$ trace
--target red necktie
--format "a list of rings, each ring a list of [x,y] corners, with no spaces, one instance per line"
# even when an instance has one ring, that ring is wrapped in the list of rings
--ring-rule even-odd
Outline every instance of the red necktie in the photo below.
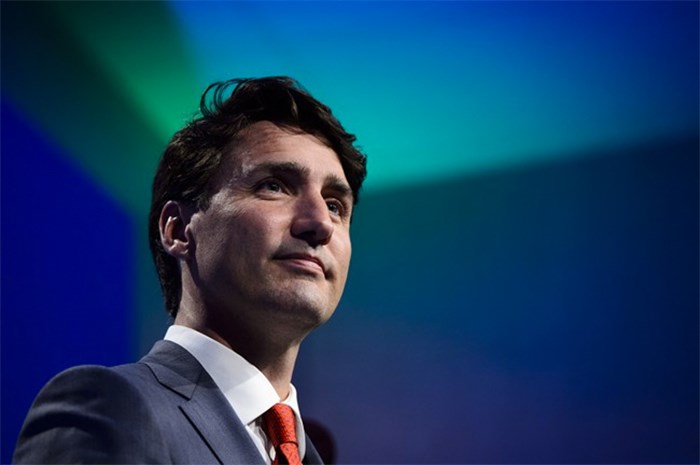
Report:
[[[296,424],[295,415],[292,409],[287,405],[278,402],[262,415],[263,423],[263,428],[275,449],[276,455],[273,465],[289,464],[290,465],[301,465],[296,435]]]

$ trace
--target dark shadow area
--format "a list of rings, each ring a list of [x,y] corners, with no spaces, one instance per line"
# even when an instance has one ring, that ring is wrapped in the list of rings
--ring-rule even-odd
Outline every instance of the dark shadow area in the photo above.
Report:
[[[322,423],[314,419],[304,418],[304,427],[306,433],[313,443],[325,465],[332,465],[336,463],[336,447],[332,432]]]

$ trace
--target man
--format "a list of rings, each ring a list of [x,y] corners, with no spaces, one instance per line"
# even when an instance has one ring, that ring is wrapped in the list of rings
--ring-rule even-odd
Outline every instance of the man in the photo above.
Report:
[[[328,108],[306,93],[292,79],[280,77],[215,83],[202,96],[201,115],[176,134],[164,152],[155,176],[149,223],[149,239],[168,310],[175,322],[147,356],[137,363],[111,368],[92,366],[72,368],[52,379],[37,397],[21,431],[14,458],[17,463],[300,463],[321,463],[317,452],[304,432],[294,387],[290,383],[299,347],[306,334],[329,319],[337,305],[345,285],[351,253],[350,221],[365,174],[365,158],[353,145],[355,137],[344,130]]]

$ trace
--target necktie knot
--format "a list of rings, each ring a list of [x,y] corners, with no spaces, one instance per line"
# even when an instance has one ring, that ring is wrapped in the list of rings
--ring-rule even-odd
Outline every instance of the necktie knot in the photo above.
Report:
[[[292,465],[301,464],[297,447],[296,426],[296,421],[294,413],[290,406],[278,402],[262,415],[263,427],[278,455],[273,463],[288,463]]]

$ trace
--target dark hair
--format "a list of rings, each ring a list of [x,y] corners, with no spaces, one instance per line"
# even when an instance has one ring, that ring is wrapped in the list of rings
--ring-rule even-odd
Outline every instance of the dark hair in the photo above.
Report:
[[[232,152],[232,145],[244,129],[259,121],[269,121],[283,128],[314,135],[336,152],[352,191],[354,203],[358,202],[359,191],[366,175],[366,157],[354,146],[355,136],[346,132],[329,108],[314,98],[290,77],[268,77],[257,79],[233,79],[212,84],[203,93],[200,103],[200,115],[175,134],[163,153],[154,178],[149,219],[149,243],[164,296],[167,312],[174,317],[177,313],[182,293],[180,271],[177,260],[164,250],[160,239],[159,218],[163,207],[169,200],[189,202],[200,209],[207,209],[211,195],[210,184],[221,163],[224,154]]]

